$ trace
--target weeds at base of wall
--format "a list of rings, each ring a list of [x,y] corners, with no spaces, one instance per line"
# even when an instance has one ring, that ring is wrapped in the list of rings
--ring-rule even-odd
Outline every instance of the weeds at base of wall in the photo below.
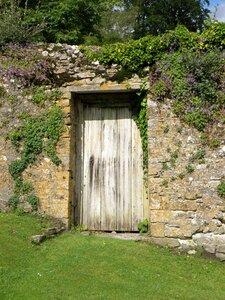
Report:
[[[138,229],[139,233],[148,233],[149,229],[149,223],[147,219],[144,220],[138,223]]]

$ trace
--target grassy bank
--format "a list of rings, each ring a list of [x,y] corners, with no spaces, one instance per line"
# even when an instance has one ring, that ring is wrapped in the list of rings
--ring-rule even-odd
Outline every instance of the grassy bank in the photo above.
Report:
[[[30,236],[39,232],[46,222],[30,216],[19,216],[12,214],[0,214],[0,299],[36,299],[40,300],[45,299],[144,299],[199,299],[225,299],[225,265],[216,261],[212,261],[202,258],[196,258],[183,255],[179,256],[172,254],[167,250],[158,248],[149,244],[131,241],[124,241],[112,239],[97,238],[92,236],[84,236],[70,232],[48,241],[39,246],[31,245]]]

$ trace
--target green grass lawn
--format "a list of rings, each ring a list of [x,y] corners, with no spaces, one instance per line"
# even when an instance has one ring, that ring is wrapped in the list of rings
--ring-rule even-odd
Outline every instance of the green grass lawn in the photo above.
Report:
[[[32,245],[30,241],[30,235],[38,233],[43,225],[40,220],[28,215],[22,216],[0,213],[0,299],[30,299],[46,300],[55,299],[146,299],[175,299],[184,300],[188,299],[225,300],[225,265],[217,261],[213,261],[203,258],[196,258],[183,255],[179,256],[171,253],[166,249],[161,249],[146,243],[84,236],[70,232],[64,234],[54,239],[48,240],[39,246]]]

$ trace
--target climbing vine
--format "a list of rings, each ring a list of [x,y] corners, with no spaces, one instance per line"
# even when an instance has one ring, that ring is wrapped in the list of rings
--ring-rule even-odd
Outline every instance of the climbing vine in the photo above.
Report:
[[[21,197],[25,198],[31,205],[33,209],[37,209],[38,198],[34,194],[32,185],[23,181],[22,173],[26,170],[28,166],[34,163],[37,159],[37,158],[44,150],[54,164],[58,165],[60,161],[55,149],[60,136],[63,130],[63,115],[61,109],[53,104],[47,113],[35,117],[31,117],[26,121],[24,125],[10,132],[7,137],[16,148],[20,155],[19,159],[12,161],[9,167],[9,171],[15,183],[14,192],[13,196],[10,199],[10,205],[14,208],[16,208]]]
[[[18,204],[27,201],[31,206],[33,210],[37,209],[38,203],[38,198],[34,192],[33,184],[24,181],[23,177],[23,173],[26,169],[37,161],[38,156],[45,152],[54,164],[58,165],[60,160],[56,153],[56,146],[61,134],[63,130],[63,114],[60,108],[56,106],[56,102],[61,96],[58,90],[54,88],[53,63],[50,58],[42,56],[38,48],[32,45],[21,46],[9,44],[1,48],[0,65],[0,81],[4,87],[7,82],[7,88],[1,88],[0,93],[1,100],[10,105],[12,112],[17,107],[17,112],[20,107],[25,107],[26,111],[21,111],[16,115],[12,114],[11,117],[17,125],[7,133],[6,138],[11,141],[18,153],[19,158],[11,162],[9,166],[9,171],[14,181],[14,189],[13,194],[9,200],[9,204],[13,209],[17,208]],[[28,104],[24,106],[23,102]],[[4,127],[3,123],[0,128]]]
[[[147,66],[150,67],[150,92],[156,101],[163,101],[169,97],[172,101],[172,106],[174,113],[178,115],[183,121],[199,130],[202,134],[202,141],[213,147],[219,146],[222,134],[221,129],[225,122],[224,118],[225,96],[225,83],[224,79],[225,65],[224,51],[225,47],[225,23],[220,23],[215,21],[211,21],[207,23],[205,29],[201,34],[190,32],[183,26],[179,26],[174,30],[155,37],[151,36],[147,36],[141,39],[123,44],[119,43],[111,45],[107,45],[92,52],[88,51],[87,54],[91,59],[95,59],[108,64],[114,63],[119,64],[124,68],[133,72],[137,72],[141,75],[146,76],[140,71]],[[145,147],[145,141],[142,146]]]
[[[135,117],[135,121],[139,129],[141,137],[142,142],[143,156],[143,165],[144,173],[147,174],[148,166],[148,131],[147,112],[147,94],[148,90],[145,83],[143,83],[139,92],[138,91],[138,96],[140,100],[139,104],[139,108]]]

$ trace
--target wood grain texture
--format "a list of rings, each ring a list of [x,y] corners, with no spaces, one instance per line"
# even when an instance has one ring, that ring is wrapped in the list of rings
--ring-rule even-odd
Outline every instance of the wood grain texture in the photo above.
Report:
[[[85,220],[81,220],[79,216],[82,216],[82,204],[83,200],[82,196],[83,188],[83,167],[81,167],[83,164],[83,110],[83,105],[79,99],[76,99],[75,112],[75,165],[75,169],[74,176],[75,186],[74,217],[75,223],[77,224],[85,222]]]
[[[131,148],[132,143],[131,128],[132,130],[131,123],[131,113],[128,108],[122,108],[117,110],[118,126],[118,136],[116,142],[118,150],[118,158],[119,162],[118,169],[119,173],[118,174],[118,183],[117,187],[118,191],[117,216],[117,230],[126,231],[131,231],[131,217],[132,213],[131,208],[132,203],[131,184],[132,180],[131,175],[132,177],[131,170],[131,161],[132,157]]]
[[[115,230],[116,226],[116,207],[117,203],[116,194],[117,184],[116,177],[117,159],[118,161],[116,143],[114,142],[117,138],[117,130],[116,109],[112,108],[102,108],[102,147],[101,151],[102,155],[101,167],[102,173],[102,180],[103,180],[101,188],[102,189],[101,198],[101,230]]]
[[[134,120],[132,120],[132,171],[131,169],[132,177],[132,183],[131,181],[132,189],[132,231],[137,231],[137,224],[144,219],[144,202],[145,198],[144,189],[144,185],[143,162],[143,158],[142,143],[140,135],[140,133]]]

